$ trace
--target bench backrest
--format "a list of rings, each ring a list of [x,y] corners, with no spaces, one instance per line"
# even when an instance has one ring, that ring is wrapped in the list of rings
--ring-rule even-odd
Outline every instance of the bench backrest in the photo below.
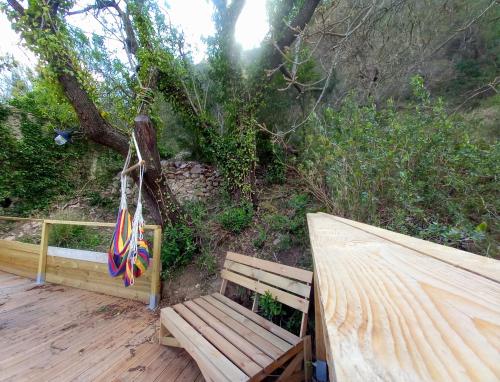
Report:
[[[260,294],[264,294],[268,292],[280,302],[298,310],[304,314],[303,321],[307,319],[306,315],[309,309],[309,303],[313,274],[313,272],[277,263],[235,253],[228,251],[221,274],[223,281],[221,292],[223,295],[228,281],[232,282],[251,290],[256,293],[256,297]]]

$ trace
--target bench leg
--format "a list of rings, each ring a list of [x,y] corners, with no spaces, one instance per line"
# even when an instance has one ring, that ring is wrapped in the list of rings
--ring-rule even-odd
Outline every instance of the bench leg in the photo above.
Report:
[[[304,372],[305,382],[311,382],[312,380],[312,349],[311,336],[308,336],[304,337]]]
[[[165,326],[160,321],[159,338],[159,342],[161,345],[173,347],[177,347],[182,348],[182,347],[176,338],[171,335],[171,334]]]
[[[311,347],[311,336],[305,336],[303,342],[303,350],[297,354],[289,361],[287,366],[285,366],[283,371],[277,381],[300,381],[311,382],[312,378]]]
[[[276,382],[282,382],[289,381],[291,377],[298,373],[304,374],[303,370],[302,369],[304,362],[304,354],[303,352],[299,352],[298,354],[294,356],[287,366],[285,366],[283,371],[281,375],[279,377]]]

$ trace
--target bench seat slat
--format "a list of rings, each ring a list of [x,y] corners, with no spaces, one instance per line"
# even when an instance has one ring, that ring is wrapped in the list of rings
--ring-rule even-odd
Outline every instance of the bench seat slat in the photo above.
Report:
[[[209,296],[205,296],[204,298],[209,298],[213,299],[226,306],[233,311],[238,313],[245,318],[254,323],[266,329],[276,337],[277,337],[289,344],[294,345],[298,344],[301,340],[299,337],[262,317],[225,296],[218,293],[215,293]]]
[[[220,320],[210,313],[208,309],[204,309],[199,302],[200,301],[189,301],[184,303],[188,308],[204,321],[219,334],[232,344],[254,362],[262,367],[269,365],[274,359],[270,357],[260,349],[249,342],[246,335],[238,331],[228,322]],[[205,301],[199,298],[203,304]]]
[[[286,351],[291,345],[291,344],[262,327],[243,315],[242,315],[229,307],[220,301],[216,300],[211,296],[203,296],[203,298],[218,309],[229,315],[236,320],[249,329],[255,333],[259,333],[259,337],[263,338],[269,342],[281,351]],[[261,348],[268,352],[268,346]],[[273,357],[278,353],[272,355]]]
[[[261,370],[261,366],[258,365],[221,335],[194,311],[190,309],[190,304],[184,303],[182,304],[174,305],[174,310],[179,314],[204,337],[247,375],[252,376],[256,374]]]
[[[172,308],[168,307],[161,310],[161,322],[167,329],[181,344],[197,362],[203,374],[214,381],[248,381],[248,376],[244,373],[191,326],[176,312]]]
[[[194,299],[194,302],[205,310],[210,315],[217,318],[218,321],[222,322],[241,336],[249,345],[239,348],[261,365],[266,366],[282,354],[283,350],[261,336],[261,329],[258,334],[235,319],[232,314],[230,315],[223,312],[203,298]]]

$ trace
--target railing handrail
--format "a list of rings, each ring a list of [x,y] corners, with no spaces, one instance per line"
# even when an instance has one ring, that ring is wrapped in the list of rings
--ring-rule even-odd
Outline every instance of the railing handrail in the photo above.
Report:
[[[48,224],[57,225],[72,225],[83,226],[106,227],[115,227],[117,223],[107,222],[83,221],[74,221],[66,220],[50,219],[30,218],[3,216],[0,215],[0,220],[15,221],[29,221],[44,222]],[[162,228],[158,225],[153,225],[149,224],[144,226],[144,229],[153,230],[160,228]]]
[[[106,227],[115,227],[117,223],[105,222],[80,221],[53,220],[55,219],[44,219],[43,221],[48,224],[52,224],[54,225],[58,224],[63,225],[72,225],[85,226]],[[158,225],[144,225],[144,229],[154,230],[158,228],[162,228]]]
[[[43,222],[44,219],[36,218],[28,218],[20,217],[8,216],[4,216],[0,215],[0,220],[15,221],[36,221]]]

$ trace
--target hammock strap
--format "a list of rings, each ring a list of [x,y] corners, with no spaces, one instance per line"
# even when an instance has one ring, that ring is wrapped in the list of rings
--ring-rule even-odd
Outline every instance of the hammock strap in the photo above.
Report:
[[[128,154],[127,155],[123,169],[120,176],[121,186],[121,193],[120,210],[124,210],[127,209],[127,197],[126,193],[127,189],[127,176],[124,172],[129,166],[131,159],[131,147],[129,146]]]
[[[138,193],[137,206],[133,217],[132,228],[128,258],[130,262],[129,274],[128,275],[130,281],[130,285],[134,285],[134,267],[138,253],[138,242],[143,240],[143,231],[144,221],[142,213],[142,187],[145,168],[144,164],[139,165],[139,176]],[[132,135],[132,139],[136,149],[136,153],[138,157],[139,163],[142,163],[142,158],[134,133]]]

